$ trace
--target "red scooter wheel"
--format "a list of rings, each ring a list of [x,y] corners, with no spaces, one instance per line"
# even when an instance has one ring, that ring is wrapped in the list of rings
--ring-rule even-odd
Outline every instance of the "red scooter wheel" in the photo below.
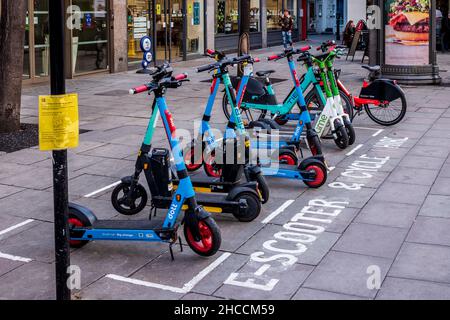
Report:
[[[214,220],[210,217],[205,219],[198,222],[198,226],[201,239],[197,242],[187,224],[184,225],[184,232],[185,238],[190,248],[196,253],[202,256],[212,256],[219,250],[221,242],[221,238],[220,231],[217,225]]]

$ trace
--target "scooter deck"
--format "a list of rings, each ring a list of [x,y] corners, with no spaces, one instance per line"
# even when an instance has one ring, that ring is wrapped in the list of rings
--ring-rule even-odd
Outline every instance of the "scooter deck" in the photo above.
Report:
[[[131,230],[163,230],[163,222],[154,220],[97,220],[93,225],[93,229],[110,229]]]
[[[196,199],[198,204],[203,206],[206,210],[212,213],[239,213],[242,209],[242,202],[234,201],[227,199],[227,195],[223,194],[214,194],[196,193]],[[152,203],[156,208],[161,209],[166,209],[170,207],[173,198],[169,197],[156,196],[152,198]],[[187,210],[187,206],[183,206],[182,210]]]
[[[228,193],[232,189],[236,187],[240,184],[240,180],[235,181],[233,182],[229,182],[221,180],[221,178],[213,178],[205,176],[190,176],[193,185],[196,192],[205,192],[224,193]],[[179,180],[173,178],[172,182],[175,187],[179,184]]]

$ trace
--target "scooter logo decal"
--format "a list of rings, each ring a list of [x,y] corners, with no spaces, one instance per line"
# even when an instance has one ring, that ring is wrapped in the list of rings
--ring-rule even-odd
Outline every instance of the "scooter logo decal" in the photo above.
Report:
[[[172,204],[169,210],[169,215],[168,213],[169,219],[173,219],[176,213],[177,207],[178,209],[178,204]]]
[[[174,123],[173,118],[171,114],[167,109],[165,112],[165,114],[169,128],[171,133],[174,133],[176,131],[176,127]]]

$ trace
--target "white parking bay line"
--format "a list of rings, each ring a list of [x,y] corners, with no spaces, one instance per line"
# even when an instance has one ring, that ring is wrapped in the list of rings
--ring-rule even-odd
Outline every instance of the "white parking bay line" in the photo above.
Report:
[[[294,201],[295,200],[288,200],[283,204],[282,204],[278,209],[273,212],[261,222],[264,224],[267,224],[277,216],[283,212],[284,212],[286,208],[290,206]]]
[[[122,181],[118,181],[110,185],[104,187],[95,191],[84,196],[85,198],[89,198],[97,194],[107,190],[116,186],[120,184],[121,182]]]
[[[17,224],[12,226],[8,228],[1,231],[0,232],[0,236],[5,234],[16,229],[21,227],[34,221],[33,219],[29,219]]]
[[[379,130],[372,135],[372,137],[375,137],[382,133],[384,130],[385,129],[381,129]]]
[[[106,277],[115,280],[129,283],[142,286],[155,288],[176,293],[184,294],[190,292],[197,284],[222,263],[231,256],[231,253],[223,253],[219,258],[205,268],[192,279],[188,282],[184,284],[182,288],[156,283],[141,280],[119,276],[120,275],[110,274],[106,275]]]
[[[346,154],[346,156],[349,156],[353,154],[358,150],[362,148],[364,146],[363,144],[359,144],[359,145],[355,147],[355,148]]]
[[[6,259],[14,261],[23,262],[27,263],[32,261],[33,260],[29,258],[19,257],[21,256],[16,256],[0,252],[0,258]]]
[[[376,128],[364,127],[353,127],[356,129],[369,130],[373,131],[377,131],[380,130]]]

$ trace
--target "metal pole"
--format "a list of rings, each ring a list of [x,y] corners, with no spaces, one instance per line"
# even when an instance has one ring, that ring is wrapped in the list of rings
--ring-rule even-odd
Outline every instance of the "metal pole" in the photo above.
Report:
[[[53,177],[54,199],[54,224],[55,246],[56,289],[56,296],[57,300],[70,300],[71,294],[70,290],[67,285],[68,274],[67,271],[70,264],[69,238],[68,227],[68,181],[67,158],[67,150],[60,150],[58,151],[53,151]],[[53,95],[65,94],[64,55],[64,0],[53,0],[49,2],[49,19],[50,41],[50,71],[51,93]]]

